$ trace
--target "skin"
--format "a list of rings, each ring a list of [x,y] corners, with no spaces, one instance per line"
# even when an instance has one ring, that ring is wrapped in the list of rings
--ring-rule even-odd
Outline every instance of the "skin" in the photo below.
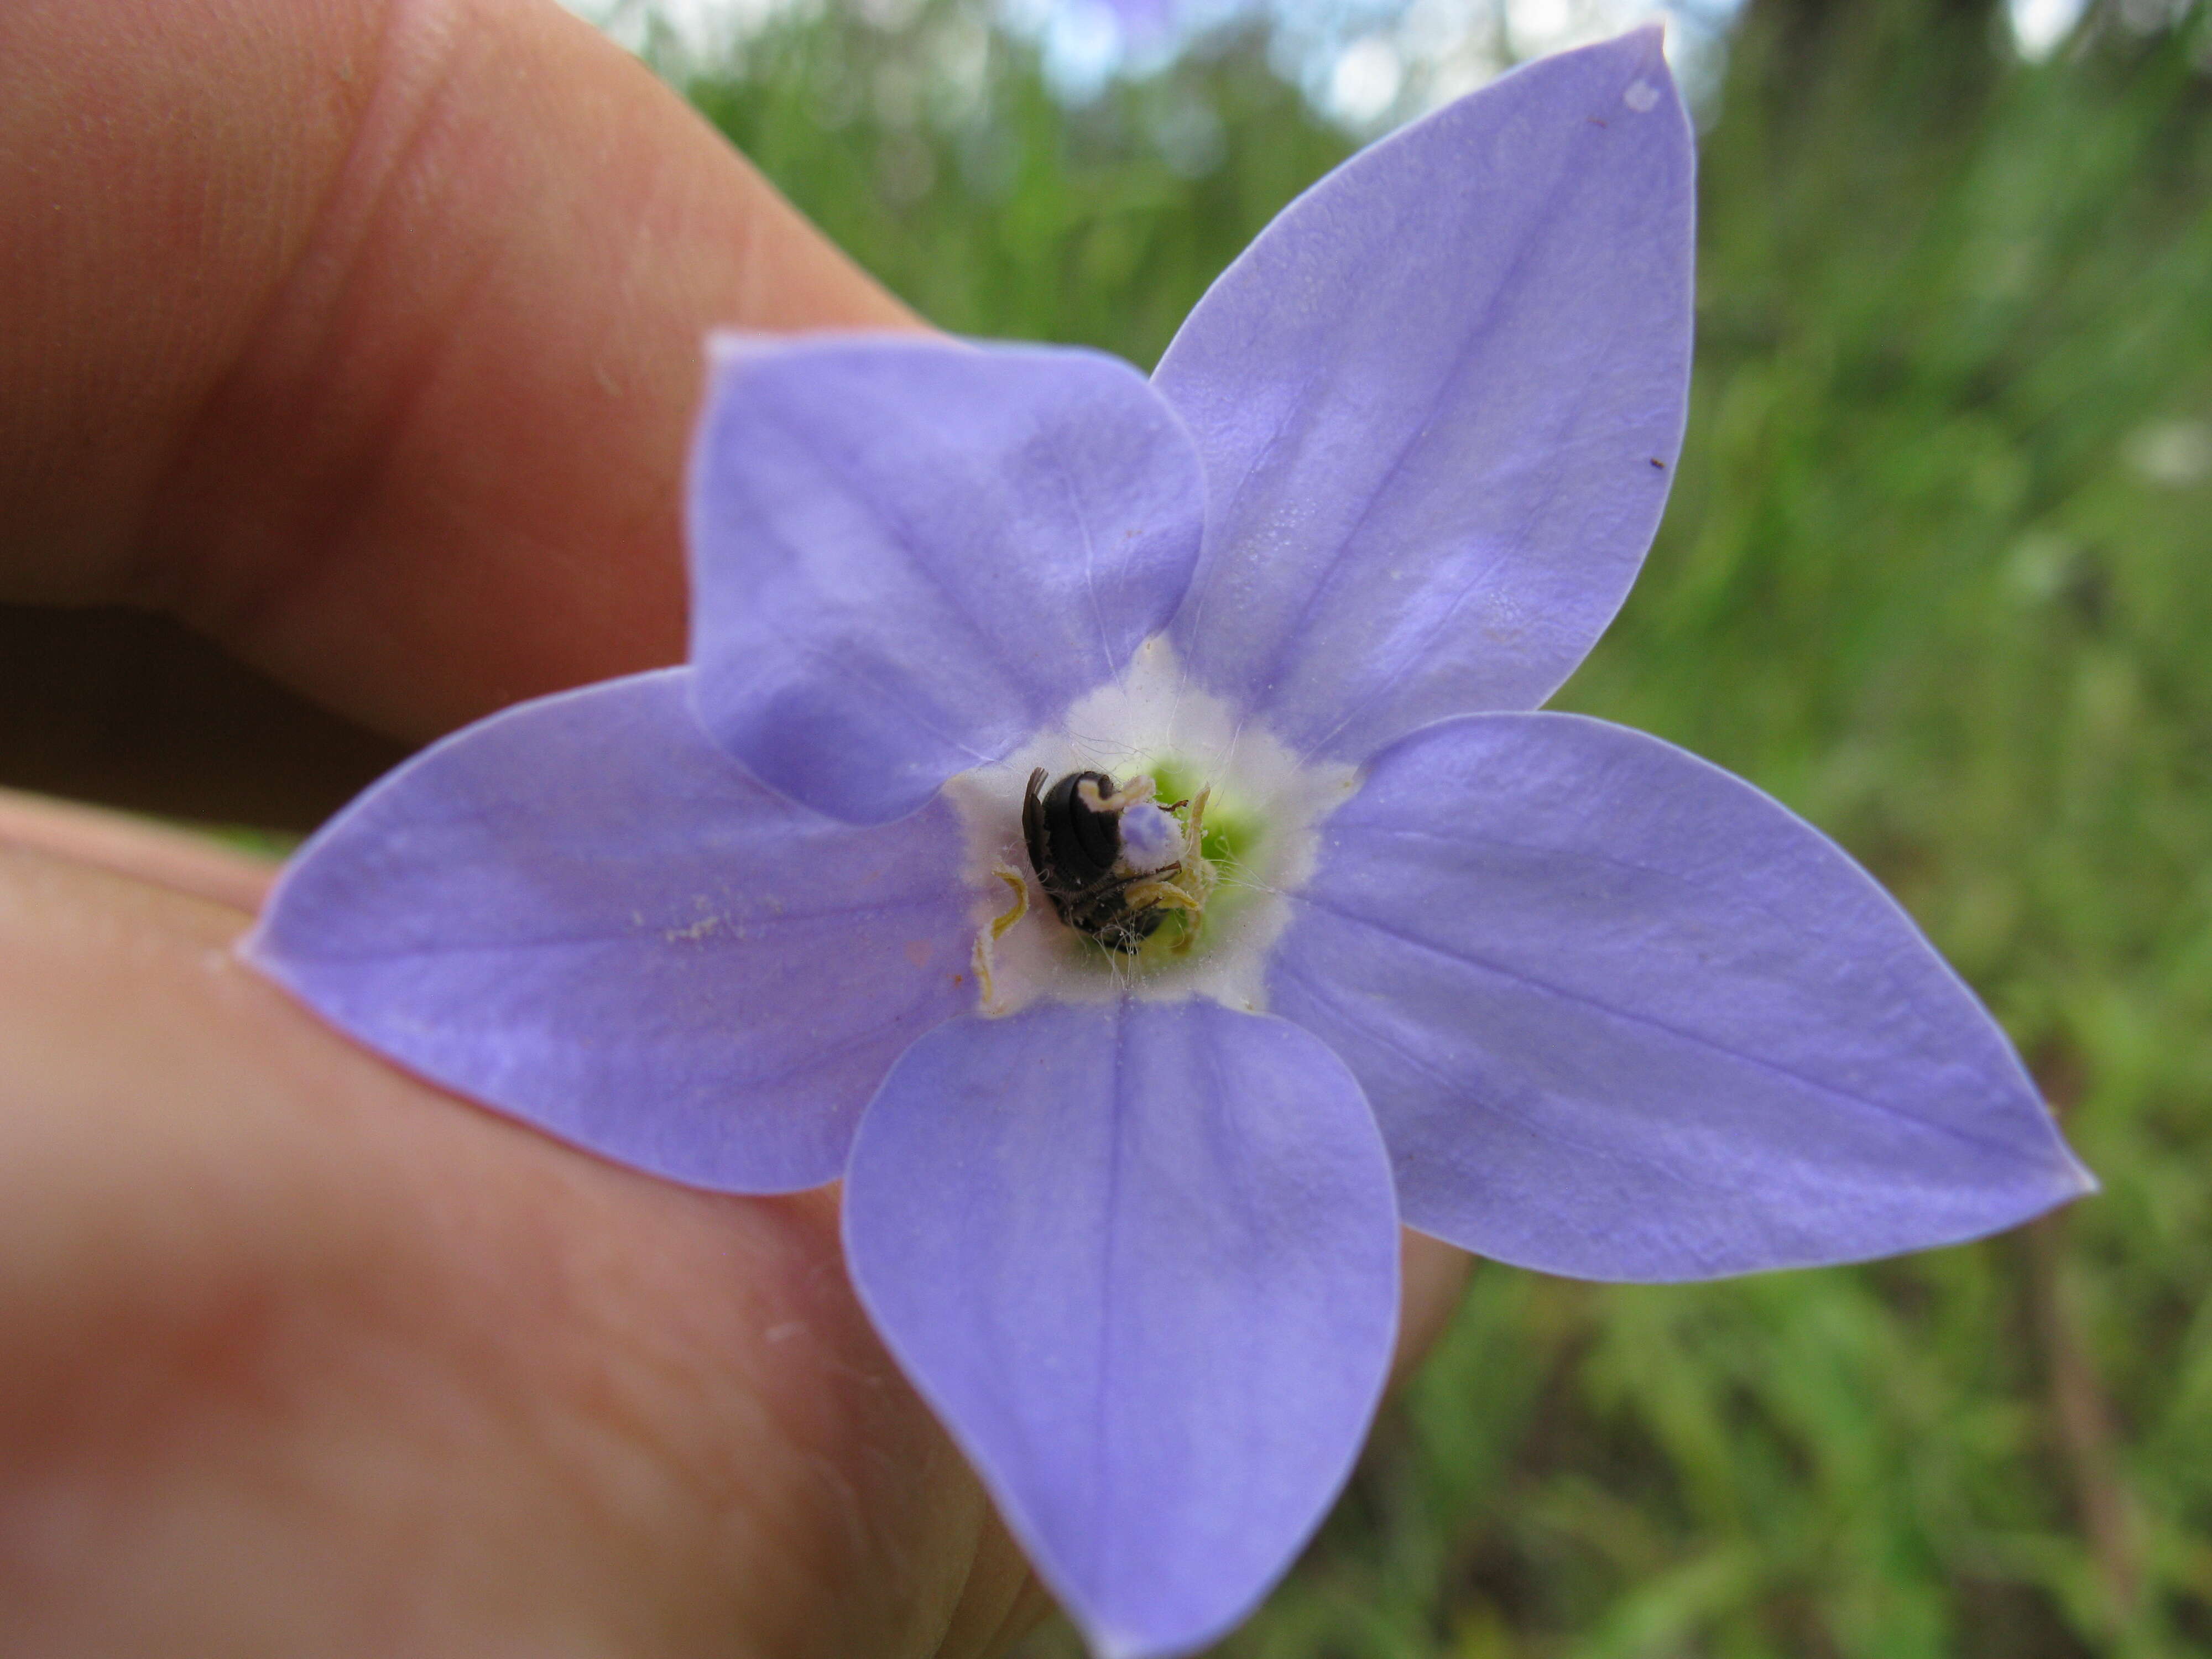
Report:
[[[1001,1652],[1047,1606],[963,1460],[888,1363],[844,1280],[832,1192],[757,1200],[690,1192],[598,1162],[417,1082],[323,1030],[229,954],[270,878],[266,866],[168,831],[84,809],[0,793],[0,1589],[11,1653],[972,1656]],[[678,486],[706,327],[917,326],[640,66],[544,0],[13,0],[0,10],[0,601],[136,604],[173,615],[320,706],[412,744],[526,696],[678,659],[684,647]],[[1403,1360],[1434,1334],[1464,1273],[1455,1252],[1409,1243]]]

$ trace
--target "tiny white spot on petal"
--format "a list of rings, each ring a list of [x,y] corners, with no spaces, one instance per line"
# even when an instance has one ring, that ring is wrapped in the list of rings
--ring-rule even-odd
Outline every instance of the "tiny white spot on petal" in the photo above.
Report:
[[[1660,95],[1658,89],[1646,81],[1639,79],[1630,85],[1623,94],[1623,102],[1632,111],[1638,113],[1649,112],[1659,102]]]

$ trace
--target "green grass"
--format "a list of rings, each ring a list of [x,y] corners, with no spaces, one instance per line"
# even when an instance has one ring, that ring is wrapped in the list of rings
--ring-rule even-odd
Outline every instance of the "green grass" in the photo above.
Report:
[[[2212,1651],[2212,483],[2159,480],[2160,423],[2212,422],[2212,84],[2179,41],[2127,38],[2034,69],[2006,64],[1969,5],[1871,0],[1843,8],[1754,6],[1704,148],[1699,353],[1689,439],[1668,522],[1624,617],[1561,701],[1661,733],[1751,777],[1826,828],[1887,882],[2008,1023],[2106,1190],[2029,1233],[1879,1266],[1680,1288],[1605,1289],[1486,1267],[1433,1361],[1385,1415],[1355,1485],[1291,1582],[1224,1651],[1243,1659],[1449,1659],[2149,1655]],[[835,12],[783,26],[691,92],[808,213],[922,312],[949,329],[1095,343],[1149,364],[1210,277],[1283,202],[1351,148],[1267,68],[1263,37],[1230,38],[1079,111],[1054,103],[1023,49],[987,31],[969,0],[935,0],[894,30]],[[1073,1652],[1048,1632],[1029,1651]]]

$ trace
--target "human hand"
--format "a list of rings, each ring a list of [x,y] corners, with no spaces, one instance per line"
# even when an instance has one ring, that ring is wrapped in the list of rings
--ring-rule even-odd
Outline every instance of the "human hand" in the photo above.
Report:
[[[970,1473],[884,1356],[845,1285],[830,1194],[763,1200],[694,1193],[605,1164],[418,1083],[325,1031],[230,957],[267,872],[188,841],[82,812],[0,802],[0,1602],[23,1652],[985,1654],[1004,1646],[1042,1603]],[[0,20],[1,599],[156,604],[329,708],[416,741],[521,697],[680,658],[684,600],[678,489],[706,328],[912,325],[642,69],[545,1],[27,0]],[[1409,1346],[1448,1310],[1461,1259],[1425,1243],[1408,1255]]]

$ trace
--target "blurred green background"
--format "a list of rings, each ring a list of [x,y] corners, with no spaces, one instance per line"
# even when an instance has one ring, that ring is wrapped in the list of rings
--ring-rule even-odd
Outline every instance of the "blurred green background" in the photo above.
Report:
[[[1880,1659],[2212,1653],[2212,9],[2144,0],[2097,6],[2030,62],[1998,6],[1971,0],[1754,0],[1696,63],[1704,132],[1698,355],[1689,439],[1670,510],[1641,586],[1563,702],[1660,733],[1752,778],[1834,834],[1894,890],[2008,1024],[2106,1193],[2019,1235],[1879,1266],[1688,1287],[1608,1289],[1485,1267],[1437,1355],[1384,1416],[1358,1480],[1290,1582],[1223,1652],[1257,1659],[1880,1656]],[[1038,34],[970,0],[785,11],[704,56],[648,27],[646,51],[825,229],[927,317],[951,330],[1097,343],[1149,366],[1211,277],[1291,196],[1357,145],[1280,15],[1191,32],[1075,90],[1042,65]],[[1437,94],[1417,53],[1364,93],[1370,131]],[[1078,1650],[1049,1630],[1024,1650],[1039,1659]]]

